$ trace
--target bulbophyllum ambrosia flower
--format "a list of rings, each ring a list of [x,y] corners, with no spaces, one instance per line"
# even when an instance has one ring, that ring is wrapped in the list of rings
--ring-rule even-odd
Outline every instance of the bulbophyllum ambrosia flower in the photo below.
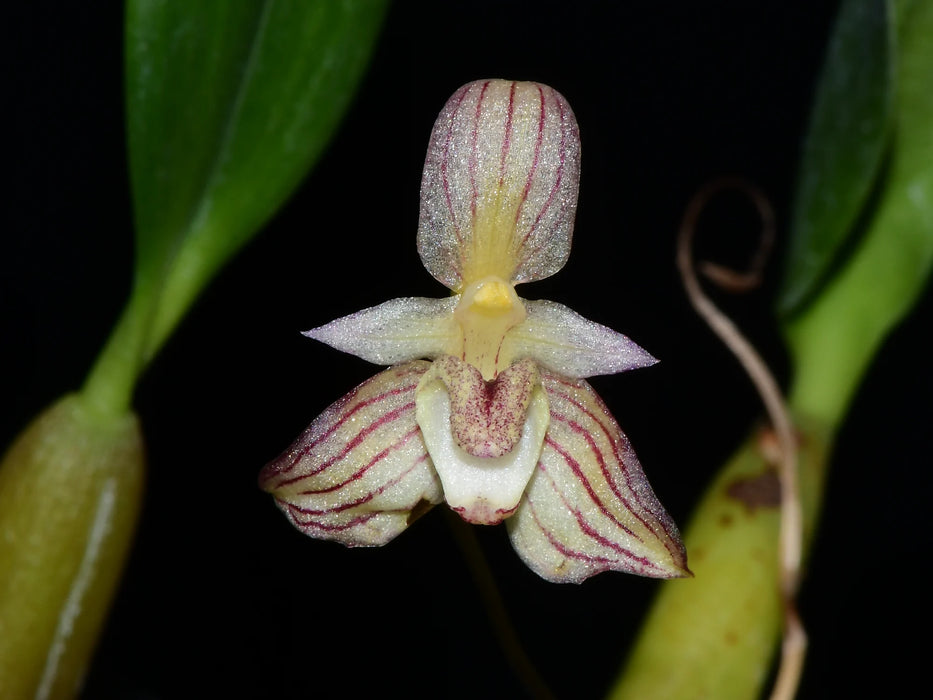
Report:
[[[584,378],[649,366],[657,361],[628,338],[553,301],[519,299],[514,285],[542,279],[560,270],[569,255],[579,184],[580,144],[576,120],[566,100],[556,91],[538,83],[486,80],[463,85],[446,103],[432,130],[422,181],[418,250],[427,270],[454,293],[444,299],[400,298],[361,311],[307,332],[308,336],[377,364],[390,366],[326,409],[284,453],[263,468],[259,482],[299,531],[352,546],[383,545],[395,537],[428,508],[445,500],[467,522],[492,525],[505,520],[514,549],[533,571],[553,582],[579,582],[604,569],[664,578],[690,575],[678,529],[656,498],[630,444],[609,411]]]

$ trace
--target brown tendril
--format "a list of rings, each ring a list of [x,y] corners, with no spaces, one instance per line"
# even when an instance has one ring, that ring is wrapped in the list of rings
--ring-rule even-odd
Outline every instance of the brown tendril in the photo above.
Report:
[[[778,444],[778,474],[781,486],[780,550],[779,556],[780,586],[784,619],[784,634],[780,664],[771,696],[772,700],[789,700],[794,697],[801,677],[807,642],[806,634],[796,609],[795,601],[799,583],[802,546],[802,517],[797,475],[797,448],[792,421],[781,391],[773,375],[760,355],[729,318],[716,307],[700,286],[694,266],[692,244],[698,219],[711,198],[724,190],[737,190],[748,196],[757,207],[762,223],[759,247],[748,271],[738,272],[713,263],[703,262],[700,268],[706,277],[728,290],[741,291],[754,287],[760,281],[761,273],[773,243],[775,224],[774,210],[761,190],[746,181],[734,178],[722,178],[709,183],[698,191],[687,206],[678,234],[677,263],[688,298],[696,311],[738,359],[760,395],[772,424]]]
[[[694,215],[694,223],[707,202],[718,192],[729,189],[739,191],[750,199],[755,206],[762,224],[757,248],[745,270],[737,270],[713,261],[702,260],[697,262],[697,268],[701,274],[720,288],[728,292],[738,293],[750,291],[758,287],[762,280],[762,274],[773,248],[776,228],[774,212],[768,200],[760,190],[746,181],[736,178],[721,178],[705,185],[695,196],[693,202],[697,204],[698,208]]]

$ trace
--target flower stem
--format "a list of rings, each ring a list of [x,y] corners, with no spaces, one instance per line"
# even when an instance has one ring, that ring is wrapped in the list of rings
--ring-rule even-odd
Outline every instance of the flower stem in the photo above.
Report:
[[[530,695],[537,700],[554,700],[555,697],[527,654],[521,643],[488,563],[478,542],[473,528],[465,524],[458,515],[445,508],[444,510],[452,533],[460,547],[475,583],[498,641],[511,667]]]
[[[779,581],[780,488],[769,455],[773,438],[767,432],[751,436],[722,469],[699,504],[684,537],[695,579],[663,583],[625,668],[608,695],[611,699],[667,700],[706,697],[722,700],[746,700],[760,695],[782,626],[782,598]],[[800,444],[798,461],[805,544],[811,539],[823,491],[831,436],[825,425],[794,414]]]
[[[96,407],[89,407],[81,394],[65,396],[37,417],[20,435],[0,461],[0,667],[0,698],[73,698],[85,674],[128,553],[142,502],[144,471],[143,442],[138,420],[131,412],[119,416],[101,415]]]

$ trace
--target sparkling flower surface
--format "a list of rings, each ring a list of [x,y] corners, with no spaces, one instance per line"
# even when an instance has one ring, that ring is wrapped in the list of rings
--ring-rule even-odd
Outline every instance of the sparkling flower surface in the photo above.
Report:
[[[401,298],[355,313],[305,333],[310,337],[387,368],[326,409],[284,453],[264,467],[259,482],[298,529],[315,538],[335,540],[349,546],[381,545],[391,540],[431,506],[444,501],[469,522],[486,525],[505,521],[514,549],[536,573],[553,582],[579,582],[600,571],[615,570],[662,578],[690,576],[679,531],[652,491],[627,437],[584,378],[648,366],[657,362],[630,339],[555,302],[521,300],[514,285],[544,278],[560,270],[569,255],[579,183],[580,143],[576,119],[563,96],[543,84],[485,79],[464,85],[447,101],[432,130],[422,183],[418,249],[427,270],[453,292],[447,299]]]

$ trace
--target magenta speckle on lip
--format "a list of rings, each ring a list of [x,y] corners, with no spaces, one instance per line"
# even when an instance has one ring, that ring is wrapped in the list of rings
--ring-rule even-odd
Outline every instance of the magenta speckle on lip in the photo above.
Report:
[[[436,360],[429,372],[444,382],[451,399],[451,429],[459,446],[471,455],[486,458],[498,457],[511,452],[520,439],[531,395],[538,380],[536,364],[529,360],[520,361],[508,368],[492,381],[486,382],[475,367],[453,356],[444,356]]]

